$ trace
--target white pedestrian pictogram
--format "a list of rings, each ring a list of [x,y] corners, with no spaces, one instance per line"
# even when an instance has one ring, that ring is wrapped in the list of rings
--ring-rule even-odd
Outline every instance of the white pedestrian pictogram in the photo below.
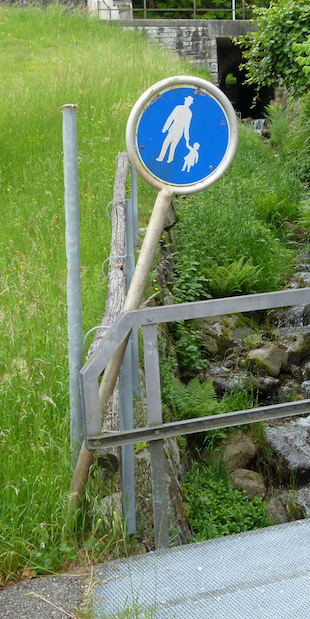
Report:
[[[191,167],[197,163],[199,158],[198,151],[200,144],[196,141],[193,146],[194,147],[188,146],[190,152],[184,157],[184,164],[182,170],[183,171],[187,170],[185,171],[189,172]]]
[[[190,149],[189,140],[189,131],[192,115],[191,109],[189,109],[194,100],[190,95],[184,98],[184,105],[177,105],[173,110],[167,119],[161,133],[169,132],[164,140],[160,153],[156,160],[160,162],[163,160],[169,147],[170,147],[168,156],[167,163],[171,163],[174,159],[175,150],[184,134],[187,148]]]

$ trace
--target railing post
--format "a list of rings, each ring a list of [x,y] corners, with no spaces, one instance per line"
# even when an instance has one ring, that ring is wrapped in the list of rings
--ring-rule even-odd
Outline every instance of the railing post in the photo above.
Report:
[[[146,1],[147,0],[144,0],[144,19],[148,18],[147,17]]]
[[[63,105],[63,134],[65,205],[66,238],[67,274],[68,339],[69,361],[69,389],[70,411],[70,446],[74,458],[73,467],[75,466],[83,439],[83,427],[81,403],[79,384],[79,372],[83,364],[82,351],[82,320],[81,297],[80,262],[79,202],[77,133],[76,106],[71,104]]]
[[[125,204],[126,220],[126,272],[127,292],[131,283],[135,268],[134,245],[134,240],[135,236],[134,229],[134,213],[133,196],[130,200],[126,200]],[[136,326],[132,330],[130,339],[132,350],[132,390],[139,398],[139,363],[138,340],[138,331]]]
[[[152,482],[153,506],[155,538],[155,542],[156,548],[169,548],[169,531],[168,526],[167,503],[165,472],[165,457],[163,444],[163,440],[150,441],[151,470]],[[143,327],[145,368],[147,399],[148,421],[148,425],[151,426],[162,424],[161,394],[159,362],[157,336],[157,324]]]
[[[121,450],[122,454],[121,462],[122,474],[122,500],[123,514],[127,521],[126,529],[128,534],[134,534],[136,530],[135,501],[135,482],[134,459],[134,444],[122,446]],[[120,431],[128,430],[132,430],[134,425],[133,416],[133,399],[132,376],[132,362],[131,339],[129,340],[120,370],[119,379],[119,399],[120,421]]]
[[[193,7],[194,19],[196,19],[196,0],[193,0]]]

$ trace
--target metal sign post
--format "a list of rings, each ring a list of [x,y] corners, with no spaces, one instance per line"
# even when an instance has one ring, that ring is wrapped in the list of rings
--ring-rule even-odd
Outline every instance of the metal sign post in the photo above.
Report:
[[[159,190],[159,197],[168,187],[173,195],[194,193],[206,188],[217,181],[228,168],[235,154],[238,141],[238,126],[236,116],[231,104],[224,94],[212,84],[201,79],[190,76],[179,76],[166,79],[149,88],[138,100],[132,110],[127,124],[126,135],[127,149],[131,162],[139,174],[147,183]],[[158,440],[150,445],[154,523],[156,547],[169,547],[168,521],[164,465],[165,458],[163,440]],[[160,393],[160,378],[155,369],[158,356],[156,332],[156,325],[144,329],[144,338],[146,369],[146,381],[149,425],[162,424],[161,406],[155,406],[152,414],[152,402],[157,402],[154,393]],[[147,236],[152,233],[154,216],[157,217],[157,231],[155,241],[157,245],[164,226],[166,214],[171,200],[169,195],[164,201],[165,207],[157,216],[157,199],[147,231]],[[149,252],[146,238],[140,256],[144,250],[145,259],[138,262],[135,274],[138,278],[140,272],[146,280],[151,263],[147,256]],[[130,298],[136,296],[139,289],[131,285],[124,310],[133,308]],[[153,336],[152,343],[149,335],[151,331]],[[140,293],[144,292],[140,285]]]
[[[144,181],[159,190],[124,306],[123,311],[139,309],[147,279],[164,226],[168,210],[173,196],[197,192],[215,183],[224,173],[231,163],[236,151],[238,139],[238,124],[232,105],[223,93],[210,82],[191,76],[176,76],[161,81],[151,87],[138,99],[129,116],[126,133],[127,150],[132,164]],[[85,436],[100,434],[102,420],[106,412],[109,399],[113,391],[128,341],[128,331],[122,343],[107,364],[99,390],[96,376],[92,380],[85,392],[81,370],[81,382],[85,422],[86,426]],[[151,463],[154,504],[156,546],[166,546],[168,538],[168,524],[163,472],[164,455],[163,442],[160,438],[151,453]],[[153,330],[146,330],[145,337],[149,343],[146,363],[152,362],[158,353],[153,341],[154,335]],[[157,374],[151,371],[146,375],[148,404],[152,399],[154,378],[159,383]],[[70,490],[75,494],[78,483],[86,481],[82,473],[84,454],[76,469],[83,479],[78,479],[78,474],[73,478]],[[150,423],[160,423],[161,411],[157,408]]]

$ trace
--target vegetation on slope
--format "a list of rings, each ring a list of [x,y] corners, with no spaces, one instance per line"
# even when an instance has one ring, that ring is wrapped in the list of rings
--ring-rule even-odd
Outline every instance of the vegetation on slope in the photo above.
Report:
[[[61,107],[68,102],[77,104],[79,157],[83,315],[83,333],[96,324],[103,312],[106,289],[100,270],[102,262],[109,255],[110,235],[109,222],[105,215],[106,204],[111,200],[116,154],[125,148],[124,135],[129,111],[140,94],[153,83],[172,74],[203,74],[170,53],[149,43],[138,33],[121,31],[118,25],[103,24],[80,13],[73,13],[59,7],[14,9],[2,6],[0,10],[1,124],[2,150],[0,155],[1,235],[0,270],[0,318],[2,341],[0,356],[0,419],[1,469],[0,538],[1,583],[10,577],[52,571],[76,560],[88,562],[120,550],[123,536],[115,515],[107,523],[96,498],[90,510],[87,504],[81,506],[73,523],[66,522],[64,508],[71,475],[70,463],[66,307],[66,277],[63,194]],[[297,217],[301,190],[294,176],[283,172],[249,128],[241,131],[238,155],[230,171],[216,186],[196,197],[179,200],[178,247],[178,280],[173,293],[177,302],[187,299],[190,268],[192,300],[218,294],[270,289],[278,286],[291,267],[293,254],[286,246],[285,220]],[[139,190],[141,219],[145,223],[154,202],[154,192],[141,183]],[[200,358],[184,330],[179,345],[184,364]],[[86,496],[95,496],[98,490],[96,473],[90,480]],[[233,269],[238,274],[224,291],[225,269]],[[185,249],[192,252],[186,262],[181,255]]]
[[[98,323],[103,312],[107,286],[101,272],[101,264],[110,252],[110,224],[104,210],[112,197],[116,154],[125,149],[125,127],[130,110],[141,93],[153,83],[169,75],[186,74],[194,70],[171,53],[147,42],[139,33],[131,32],[123,33],[118,25],[105,24],[82,13],[73,13],[62,7],[9,8],[2,5],[0,9],[1,126],[0,181],[1,211],[0,298],[1,347],[0,356],[0,481],[1,491],[0,514],[0,562],[1,582],[27,567],[36,573],[54,569],[76,558],[102,557],[109,549],[109,540],[119,534],[111,522],[111,536],[100,519],[83,508],[68,532],[63,510],[71,476],[69,441],[68,366],[67,357],[65,232],[63,197],[62,104],[77,103],[79,166],[83,323],[83,333]],[[142,186],[139,191],[142,217],[146,218],[153,205],[154,192]]]

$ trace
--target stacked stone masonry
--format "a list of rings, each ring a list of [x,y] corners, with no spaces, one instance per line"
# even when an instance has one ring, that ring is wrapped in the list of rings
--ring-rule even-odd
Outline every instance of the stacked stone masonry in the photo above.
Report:
[[[170,49],[181,57],[187,59],[197,65],[205,67],[210,71],[212,80],[215,84],[219,84],[219,77],[217,47],[217,38],[233,38],[245,33],[254,28],[247,21],[239,20],[234,21],[230,20],[144,20],[136,19],[123,22],[123,28],[128,29],[135,29],[142,32],[151,39],[155,39],[158,43]]]

